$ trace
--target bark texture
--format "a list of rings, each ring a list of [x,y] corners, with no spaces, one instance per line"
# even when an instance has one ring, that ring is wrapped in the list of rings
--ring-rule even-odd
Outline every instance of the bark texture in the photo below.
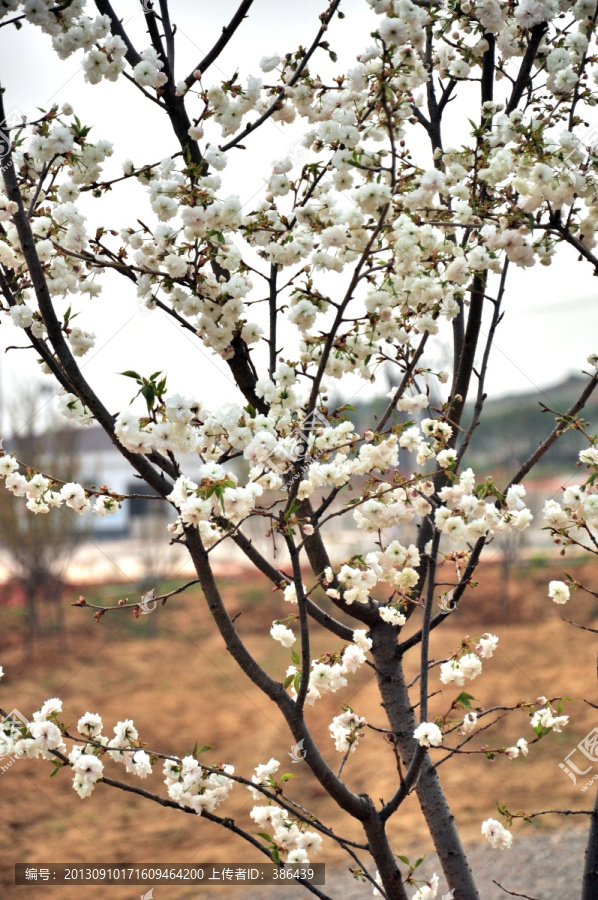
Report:
[[[454,900],[481,900],[451,812],[439,779],[428,753],[424,757],[415,790],[450,889],[454,890]],[[409,766],[419,745],[412,735],[418,723],[411,704],[397,642],[396,630],[385,622],[371,628],[370,636],[373,641],[372,652],[377,671],[377,677],[384,707],[405,767]],[[592,899],[598,898],[597,892]]]

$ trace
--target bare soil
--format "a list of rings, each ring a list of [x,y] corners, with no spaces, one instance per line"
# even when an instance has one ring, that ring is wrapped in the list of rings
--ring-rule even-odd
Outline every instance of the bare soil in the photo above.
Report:
[[[461,756],[442,765],[440,771],[453,809],[471,853],[483,900],[509,896],[491,884],[493,877],[509,889],[545,900],[579,897],[586,817],[541,816],[528,825],[516,819],[514,848],[498,854],[479,835],[482,820],[497,816],[497,800],[514,812],[556,809],[590,810],[594,787],[583,794],[557,765],[597,723],[597,712],[582,699],[596,702],[596,636],[561,622],[561,615],[596,628],[598,609],[592,597],[577,592],[568,607],[556,607],[547,597],[548,579],[562,577],[562,570],[538,559],[511,573],[508,590],[500,566],[488,563],[479,574],[479,586],[466,595],[464,605],[433,633],[431,656],[440,660],[456,649],[464,636],[493,631],[500,636],[499,652],[485,662],[483,675],[468,687],[477,708],[544,696],[577,698],[564,706],[571,719],[569,727],[531,747],[529,759],[487,758],[483,755]],[[190,752],[196,742],[214,745],[205,760],[232,762],[241,774],[250,775],[254,766],[274,756],[297,778],[289,782],[289,793],[347,837],[362,837],[336,810],[304,764],[293,765],[289,756],[292,743],[284,722],[231,660],[214,630],[200,591],[192,590],[138,621],[122,611],[107,615],[96,626],[87,610],[69,608],[66,648],[49,637],[35,646],[32,660],[18,641],[19,609],[1,608],[0,661],[6,673],[0,685],[0,706],[30,715],[49,697],[60,696],[64,703],[64,720],[73,725],[86,710],[102,713],[107,734],[119,719],[131,717],[149,748],[179,755]],[[83,802],[72,790],[66,770],[50,780],[51,766],[40,761],[17,761],[0,774],[0,898],[39,896],[47,900],[81,897],[138,898],[143,891],[135,887],[15,887],[14,862],[135,863],[259,862],[265,858],[212,823],[101,785]],[[224,589],[232,614],[243,611],[236,625],[253,654],[277,677],[283,678],[290,654],[267,636],[272,620],[288,614],[278,594],[251,576],[225,580]],[[341,762],[326,731],[331,718],[347,703],[379,728],[386,725],[372,670],[365,666],[342,692],[320,702],[309,714],[310,725],[332,766]],[[383,736],[369,731],[343,771],[352,789],[387,799],[397,784],[393,750]],[[431,851],[420,812],[410,798],[393,821],[390,831],[394,852],[414,858]],[[327,894],[337,900],[371,896],[371,889],[340,873],[345,860],[334,844],[327,840],[314,861],[328,864]],[[471,746],[507,747],[520,737],[533,738],[526,711],[517,710]],[[220,811],[253,833],[257,830],[248,815],[254,800],[238,785]],[[154,890],[155,900],[229,895],[222,886],[206,890],[161,885]],[[447,712],[459,689],[442,686],[433,669],[431,689],[443,689],[431,702],[431,715]],[[166,796],[159,770],[142,784],[108,762],[107,773]],[[243,888],[243,898],[295,896],[297,889],[272,887],[259,894]],[[592,566],[582,561],[567,564],[567,570],[592,587]],[[335,638],[316,641],[314,655],[340,645]],[[440,869],[429,855],[420,868],[426,878]],[[106,587],[102,594],[113,599],[124,596],[124,588]],[[418,664],[416,650],[409,664],[414,675]]]

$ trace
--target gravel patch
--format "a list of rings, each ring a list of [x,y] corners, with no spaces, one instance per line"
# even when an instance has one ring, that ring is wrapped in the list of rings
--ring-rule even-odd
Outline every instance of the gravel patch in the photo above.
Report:
[[[493,851],[488,844],[480,842],[468,848],[468,855],[482,900],[509,900],[510,896],[492,882],[497,880],[505,889],[541,900],[580,900],[585,846],[587,833],[582,830],[565,828],[560,832],[515,838],[512,848],[505,851]],[[266,886],[259,888],[237,888],[225,892],[220,888],[202,892],[201,897],[214,897],[217,890],[218,900],[242,900],[297,900],[314,896],[303,888],[290,886]],[[372,897],[372,887],[356,882],[346,870],[330,868],[327,872],[325,885],[320,889],[333,900],[366,900]],[[441,869],[435,854],[429,854],[419,870],[424,878],[436,872],[441,875]],[[441,876],[438,900],[447,892],[446,883]],[[416,891],[412,888],[408,891],[409,896]]]

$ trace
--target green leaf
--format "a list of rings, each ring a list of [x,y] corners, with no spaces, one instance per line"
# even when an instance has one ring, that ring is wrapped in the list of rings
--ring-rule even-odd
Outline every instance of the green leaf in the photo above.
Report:
[[[146,401],[148,412],[151,412],[153,405],[155,396],[155,392],[153,386],[149,384],[144,384],[142,387],[140,392]]]
[[[300,688],[301,682],[301,672],[299,672],[295,674],[294,679],[294,686],[296,691],[298,692]]]
[[[297,652],[293,649],[291,652],[291,658],[293,663],[297,666],[299,666],[301,662],[300,658]]]
[[[126,371],[119,373],[123,376],[137,379],[137,380],[141,381],[141,376],[136,372],[132,370],[126,370]]]
[[[286,512],[284,517],[286,521],[293,516],[295,512],[299,509],[300,503],[294,497],[291,502],[287,511]]]
[[[285,679],[283,683],[283,686],[286,691],[293,681],[295,677],[295,675],[293,674],[289,674]]]
[[[297,775],[290,773],[285,773],[280,777],[280,781],[284,783],[289,781],[298,777]]]
[[[409,866],[410,864],[408,857],[400,855],[399,854],[397,858],[406,865]]]
[[[271,844],[273,840],[271,836],[267,833],[261,832],[256,833],[256,834]]]
[[[192,755],[196,756],[201,754],[209,750],[213,749],[215,748],[211,745],[202,745],[198,750],[197,747],[197,743],[195,746],[194,754]]]
[[[271,851],[271,856],[273,860],[276,864],[280,864],[280,857],[278,849],[274,846]]]
[[[466,692],[462,692],[455,700],[455,705],[459,704],[461,706],[470,710],[471,706],[470,700],[474,700],[476,698],[472,695],[471,695]]]

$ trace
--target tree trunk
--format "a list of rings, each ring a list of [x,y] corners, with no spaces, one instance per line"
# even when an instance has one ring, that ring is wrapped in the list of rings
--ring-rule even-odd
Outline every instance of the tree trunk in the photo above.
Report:
[[[454,890],[454,900],[480,900],[469,864],[437,773],[428,754],[426,754],[416,786],[417,796],[450,889]],[[385,622],[371,628],[370,635],[373,641],[372,652],[377,671],[377,678],[385,710],[404,764],[407,768],[419,744],[413,737],[413,733],[418,724],[410,700],[398,647],[395,629]]]
[[[596,792],[594,804],[585,855],[584,871],[582,893],[582,900],[595,900],[598,896],[598,791]]]
[[[408,900],[404,884],[393,853],[390,847],[384,826],[372,803],[372,815],[362,823],[368,841],[369,851],[375,862],[385,890],[390,900]]]
[[[54,629],[57,636],[56,641],[59,648],[65,653],[68,648],[66,625],[64,613],[64,584],[62,580],[57,578],[53,583],[52,597],[55,608],[54,611]]]
[[[30,662],[33,658],[35,641],[39,634],[39,622],[37,612],[37,587],[33,578],[26,578],[22,580],[22,585],[25,596],[25,632],[24,649],[26,659]]]
[[[504,622],[509,621],[510,611],[510,589],[512,560],[510,548],[505,544],[503,548],[501,565],[502,577],[502,588],[501,609]]]

